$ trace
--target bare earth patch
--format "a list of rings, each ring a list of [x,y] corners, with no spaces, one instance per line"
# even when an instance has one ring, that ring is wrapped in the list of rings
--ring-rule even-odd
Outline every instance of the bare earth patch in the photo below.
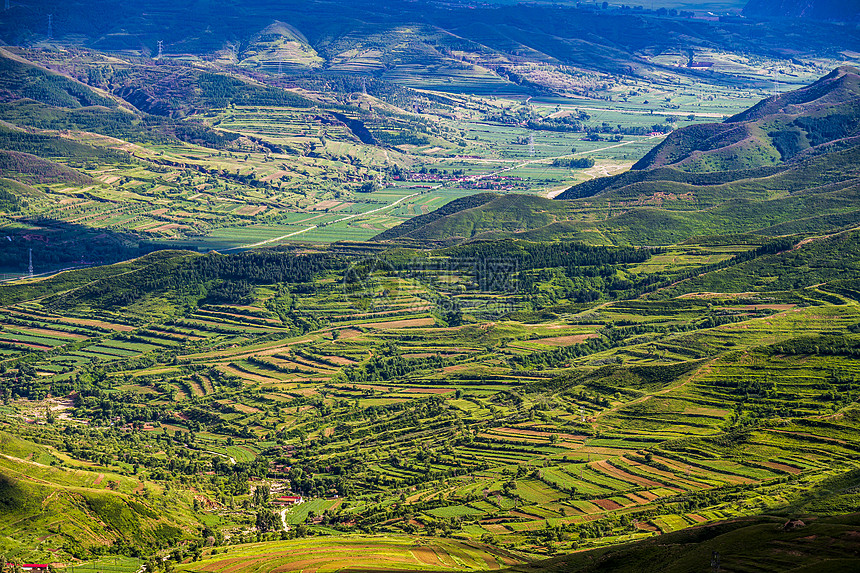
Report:
[[[429,326],[435,324],[435,319],[431,317],[414,319],[394,321],[362,324],[362,327],[382,329],[389,329],[404,328],[422,326]]]

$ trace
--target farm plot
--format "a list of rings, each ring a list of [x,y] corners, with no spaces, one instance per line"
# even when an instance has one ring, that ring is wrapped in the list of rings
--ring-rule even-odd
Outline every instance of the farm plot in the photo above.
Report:
[[[288,524],[295,525],[304,523],[310,514],[320,515],[326,510],[330,508],[338,502],[338,500],[317,499],[306,501],[288,510],[285,515],[285,519]]]
[[[478,543],[432,538],[417,539],[405,536],[357,536],[345,537],[330,537],[299,539],[292,541],[230,547],[225,553],[202,560],[179,566],[178,570],[196,573],[267,573],[299,571],[312,569],[320,573],[328,573],[347,569],[371,569],[379,571],[438,570],[494,570],[520,563],[518,559],[507,553]]]

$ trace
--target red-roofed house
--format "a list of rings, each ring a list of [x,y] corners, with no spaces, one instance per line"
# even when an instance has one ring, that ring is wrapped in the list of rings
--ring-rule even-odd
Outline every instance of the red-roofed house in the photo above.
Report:
[[[287,506],[299,504],[303,502],[303,498],[300,496],[280,496],[271,502],[275,505]]]

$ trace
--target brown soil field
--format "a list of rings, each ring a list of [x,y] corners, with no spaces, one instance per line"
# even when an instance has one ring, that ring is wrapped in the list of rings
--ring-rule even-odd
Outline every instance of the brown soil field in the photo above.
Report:
[[[391,329],[424,326],[435,324],[435,319],[431,317],[422,318],[373,323],[362,324],[363,327],[381,329]]]
[[[61,331],[32,327],[13,326],[15,329],[24,332],[30,333],[36,335],[43,334],[51,337],[66,338],[78,340],[82,340],[87,339],[87,336]]]
[[[617,478],[628,482],[633,483],[647,487],[663,487],[663,485],[655,481],[635,476],[613,466],[606,460],[602,460],[591,465],[592,469],[607,474],[611,477]]]
[[[794,475],[801,474],[802,470],[796,467],[781,463],[775,462],[762,462],[762,464],[768,467],[782,471],[787,472]]]
[[[550,432],[543,432],[518,428],[500,427],[495,430],[507,433],[527,436],[531,436],[549,438],[553,434]],[[559,438],[569,440],[583,440],[585,436],[579,435],[575,435],[564,433],[558,433]]]
[[[591,502],[605,510],[614,510],[622,508],[623,506],[612,500],[606,499],[596,499]]]
[[[497,524],[482,524],[483,528],[494,534],[506,534],[510,532],[508,528],[503,525]]]
[[[52,349],[52,347],[31,343],[19,342],[19,341],[4,339],[0,336],[0,342],[12,344],[21,347],[47,351]]]
[[[598,337],[599,335],[595,333],[584,334],[536,339],[527,340],[523,342],[543,344],[544,345],[561,347],[581,343],[589,339]]]
[[[268,207],[264,205],[247,205],[240,208],[235,211],[236,214],[252,216],[256,215],[266,210]]]
[[[433,566],[445,565],[438,559],[436,552],[429,547],[418,547],[410,550],[411,553],[416,559],[425,564]]]
[[[162,232],[179,229],[183,229],[190,228],[186,225],[174,223],[170,223],[168,224],[160,225],[160,226],[149,229],[148,228],[148,232]]]
[[[347,328],[339,331],[339,338],[347,339],[356,337],[362,334],[362,332],[358,330],[350,328]]]
[[[218,364],[217,368],[224,372],[244,379],[267,383],[279,383],[281,380],[260,375],[252,374],[235,369],[225,364]]]
[[[320,355],[322,359],[344,366],[349,365],[357,363],[350,359],[340,356]]]

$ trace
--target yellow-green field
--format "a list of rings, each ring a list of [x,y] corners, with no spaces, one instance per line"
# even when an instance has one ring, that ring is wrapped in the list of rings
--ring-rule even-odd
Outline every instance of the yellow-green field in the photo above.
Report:
[[[290,541],[232,546],[200,561],[183,565],[177,569],[190,573],[276,573],[299,572],[330,573],[344,571],[474,571],[496,570],[525,562],[523,557],[478,543],[436,538],[374,535],[370,536],[329,537],[297,539]]]

